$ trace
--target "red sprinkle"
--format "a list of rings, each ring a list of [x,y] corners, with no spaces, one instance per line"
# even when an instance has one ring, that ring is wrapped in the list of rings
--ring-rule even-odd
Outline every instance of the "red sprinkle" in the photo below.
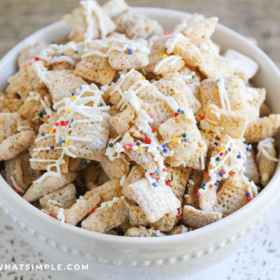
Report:
[[[55,124],[54,122],[55,126],[59,126],[59,122],[55,122]]]
[[[45,97],[42,97],[43,102],[45,99]]]
[[[149,173],[150,176],[153,177],[153,173]]]
[[[200,117],[201,121],[202,120],[205,118],[202,114]]]
[[[167,170],[167,168],[165,167],[161,170],[164,172],[168,171]]]
[[[94,213],[91,211],[90,210],[89,215],[92,215]]]
[[[53,132],[56,133],[58,131],[55,129],[53,129]]]
[[[175,116],[176,117],[180,114],[177,112],[174,114]]]
[[[221,156],[223,156],[225,154],[221,152],[220,155]]]
[[[209,176],[209,172],[206,172],[205,175],[208,176]]]
[[[224,174],[226,174],[226,170],[224,169],[223,169],[220,171]]]
[[[15,192],[18,193],[18,189],[15,189]]]
[[[153,133],[157,131],[156,130],[155,128],[152,128],[152,131]]]
[[[56,65],[60,65],[62,63],[58,61],[57,60]]]
[[[166,185],[168,185],[169,186],[171,182],[170,181],[166,181]]]
[[[253,197],[250,196],[246,197],[247,202],[248,201],[251,201],[253,199],[251,198]]]
[[[52,217],[52,213],[48,213],[50,214],[48,215]]]
[[[49,119],[50,117],[50,115],[46,115],[46,118]]]
[[[150,144],[151,144],[151,139],[147,137],[144,139],[144,141],[145,143]]]
[[[39,57],[36,56],[34,57],[35,61],[39,61]]]

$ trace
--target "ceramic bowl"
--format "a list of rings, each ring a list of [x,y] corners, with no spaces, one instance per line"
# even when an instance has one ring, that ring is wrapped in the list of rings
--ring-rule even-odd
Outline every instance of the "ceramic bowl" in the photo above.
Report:
[[[220,260],[231,253],[244,243],[265,220],[267,216],[280,200],[279,184],[280,178],[279,167],[273,178],[269,184],[258,196],[245,206],[231,215],[213,224],[185,234],[156,238],[132,238],[100,234],[66,224],[62,224],[29,204],[13,191],[4,180],[0,177],[0,205],[14,226],[25,240],[43,254],[50,263],[73,264],[89,264],[89,270],[77,271],[93,279],[138,279],[184,279],[186,275],[204,268]],[[268,103],[273,111],[280,113],[280,96],[278,92],[280,85],[280,72],[273,62],[257,47],[252,44],[245,38],[230,29],[218,24],[212,40],[222,46],[222,52],[229,48],[236,50],[250,57],[259,63],[260,69],[254,80],[254,85],[266,88]],[[16,59],[21,50],[26,46],[39,40],[43,40],[49,43],[65,38],[71,29],[61,21],[45,28],[32,35],[13,48],[0,62],[0,91],[4,89],[7,79],[16,71]],[[175,25],[190,14],[177,11],[151,8],[137,8],[136,10],[160,22],[165,30],[172,31]]]

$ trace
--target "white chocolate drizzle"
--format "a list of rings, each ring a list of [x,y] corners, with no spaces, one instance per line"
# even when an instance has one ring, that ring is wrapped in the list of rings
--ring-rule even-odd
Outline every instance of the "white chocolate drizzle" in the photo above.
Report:
[[[13,176],[10,176],[10,179],[12,182],[14,189],[18,189],[19,192],[24,193],[25,193],[25,190],[24,190],[18,186],[18,185],[15,180]]]
[[[183,39],[185,40],[187,39],[184,35],[180,33],[176,33],[176,34],[170,36],[170,37],[165,43],[166,49],[167,47],[167,52],[168,54],[173,52],[174,50],[175,45],[177,40],[179,39]]]
[[[85,9],[84,13],[86,16],[87,26],[87,30],[85,34],[84,33],[85,41],[85,42],[94,40],[94,32],[93,28],[94,24],[93,17],[92,13],[94,12],[98,20],[99,27],[101,35],[101,38],[106,38],[107,31],[106,30],[104,19],[101,8],[99,6],[96,2],[97,1],[88,0],[86,1],[80,1],[80,3]]]
[[[258,161],[261,155],[261,154],[267,159],[271,161],[279,162],[277,161],[280,161],[276,158],[275,158],[268,154],[269,153],[265,150],[265,146],[266,147],[270,149],[274,148],[273,142],[276,141],[272,138],[267,138],[259,142],[258,147],[257,145],[258,151],[257,155],[257,159]]]
[[[177,55],[173,55],[169,56],[161,60],[155,67],[154,72],[157,73],[158,73],[159,70],[161,66],[165,64],[169,65],[173,65],[178,61],[182,58],[181,57]]]
[[[22,131],[29,130],[32,128],[28,125],[26,126],[19,126],[17,127],[17,131]]]
[[[57,219],[61,221],[61,223],[65,223],[65,219],[64,210],[63,208],[60,208],[57,215]]]
[[[53,200],[49,199],[47,203],[52,203],[53,205],[57,205],[61,207],[63,205],[61,203],[55,200]]]
[[[101,203],[100,208],[99,206],[98,210],[101,209],[108,207],[112,207],[114,203],[120,200],[125,200],[125,197],[123,196],[119,197],[115,197],[110,201],[105,202]]]
[[[150,49],[143,43],[139,41],[135,41],[127,39],[112,38],[108,38],[102,41],[98,40],[93,41],[97,43],[99,42],[102,43],[102,48],[108,48],[108,50],[104,53],[98,50],[96,50],[89,52],[85,53],[82,55],[82,59],[83,59],[90,56],[97,55],[103,57],[108,57],[112,51],[117,50],[115,51],[123,52],[127,50],[128,49],[132,49],[130,50],[135,51],[137,50],[142,53],[150,54]],[[113,42],[122,44],[119,46],[114,45],[110,46],[111,45],[109,44]]]
[[[225,86],[224,82],[224,78],[219,78],[217,81],[218,90],[219,92],[220,100],[222,107],[222,109],[229,110],[231,110],[231,107],[229,99]]]

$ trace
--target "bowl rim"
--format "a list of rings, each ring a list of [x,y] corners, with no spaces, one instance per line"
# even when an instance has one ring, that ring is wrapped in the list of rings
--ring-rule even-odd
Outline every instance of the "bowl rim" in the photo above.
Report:
[[[182,234],[167,236],[160,238],[155,238],[151,237],[141,238],[139,237],[129,238],[125,236],[117,236],[94,232],[64,223],[64,224],[57,220],[47,215],[17,194],[15,192],[2,177],[2,174],[0,177],[0,189],[1,189],[18,204],[26,208],[34,216],[49,227],[59,227],[59,229],[63,231],[62,234],[66,234],[71,231],[81,238],[89,238],[98,241],[112,242],[120,244],[133,245],[137,244],[142,245],[156,244],[168,242],[171,243],[183,242],[190,238],[198,238],[207,234],[211,234],[208,232],[220,231],[230,225],[232,221],[241,218],[248,208],[260,203],[260,201],[269,196],[271,197],[271,193],[277,189],[277,181],[280,180],[280,174],[279,163],[273,177],[267,186],[262,190],[260,194],[249,203],[230,215],[214,223],[198,229],[188,232],[188,234]],[[243,36],[227,27],[217,23],[217,29],[221,31],[229,33],[246,44],[255,52],[266,60],[272,70],[274,70],[280,81],[280,71],[274,63],[261,49],[250,42]],[[62,21],[58,21],[39,30],[27,37],[10,50],[0,61],[0,65],[9,59],[10,54],[15,53],[19,53],[29,40],[36,37],[41,34],[55,30],[66,24]],[[189,17],[191,14],[170,9],[143,7],[133,7],[137,12],[148,14],[159,13],[162,15],[170,16],[171,13],[180,17]]]

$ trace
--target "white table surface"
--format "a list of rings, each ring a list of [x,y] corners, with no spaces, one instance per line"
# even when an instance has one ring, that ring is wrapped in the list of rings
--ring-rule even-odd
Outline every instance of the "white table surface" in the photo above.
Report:
[[[184,278],[187,280],[280,280],[280,204],[270,215],[267,221],[245,245],[230,256],[219,263],[195,274],[189,275]],[[10,223],[4,214],[0,210],[0,264],[16,264],[39,264],[44,263],[44,258],[31,246],[22,240],[19,234],[13,230]],[[85,278],[79,275],[75,275],[70,271],[4,271],[0,269],[0,279],[7,280],[43,280],[47,279],[60,280],[89,280],[89,278]]]

